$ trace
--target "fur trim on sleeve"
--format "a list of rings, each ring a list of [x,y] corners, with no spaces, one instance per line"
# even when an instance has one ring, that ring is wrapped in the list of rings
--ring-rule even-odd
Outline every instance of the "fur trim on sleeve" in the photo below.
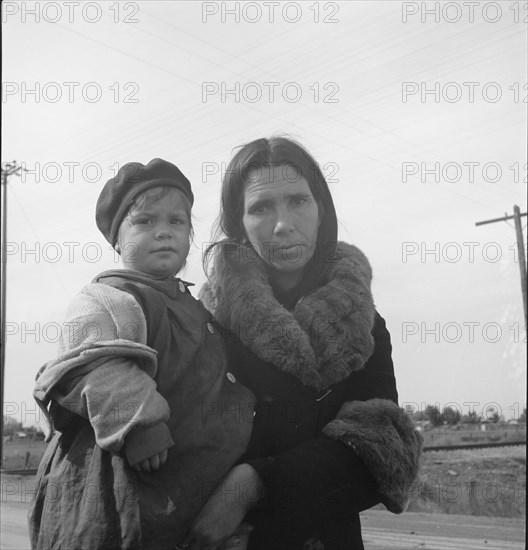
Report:
[[[392,513],[401,513],[407,508],[413,486],[417,479],[422,448],[423,438],[415,429],[407,414],[392,401],[380,399],[373,399],[365,401],[345,402],[336,418],[326,425],[323,431],[330,438],[341,441],[352,448],[362,460],[378,484],[379,490],[384,497],[384,504]]]

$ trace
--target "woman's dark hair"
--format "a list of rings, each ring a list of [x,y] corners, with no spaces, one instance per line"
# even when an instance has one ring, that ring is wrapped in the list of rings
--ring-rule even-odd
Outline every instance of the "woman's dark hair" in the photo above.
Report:
[[[247,240],[243,224],[244,206],[244,194],[248,175],[250,171],[270,168],[282,165],[288,167],[288,173],[294,173],[297,178],[303,177],[307,182],[319,209],[321,220],[318,233],[316,250],[312,259],[306,267],[306,274],[303,280],[310,279],[302,287],[310,287],[321,279],[327,263],[334,258],[337,240],[337,218],[333,201],[328,185],[316,161],[304,147],[293,139],[282,137],[258,139],[240,147],[228,165],[222,184],[220,214],[216,224],[215,242],[206,249],[204,260],[204,266],[207,272],[207,261],[209,254],[224,235],[224,241],[242,243]]]

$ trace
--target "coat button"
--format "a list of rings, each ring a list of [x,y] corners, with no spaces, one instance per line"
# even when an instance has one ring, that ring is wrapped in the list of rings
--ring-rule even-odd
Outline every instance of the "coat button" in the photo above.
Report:
[[[206,325],[207,329],[210,334],[214,334],[214,329],[213,325],[209,322],[207,322]]]
[[[231,372],[227,372],[226,375],[227,379],[232,383],[234,383],[236,382],[236,378],[235,377]]]
[[[186,289],[185,290],[185,285],[180,280],[179,285],[179,290],[184,293]]]

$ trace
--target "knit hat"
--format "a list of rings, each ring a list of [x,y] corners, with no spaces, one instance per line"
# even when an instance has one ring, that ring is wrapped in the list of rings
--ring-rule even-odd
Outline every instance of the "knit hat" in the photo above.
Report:
[[[173,187],[180,190],[193,206],[194,196],[192,192],[190,182],[176,166],[164,160],[156,158],[150,161],[146,166],[137,162],[128,163],[121,167],[116,176],[108,181],[103,188],[99,196],[96,207],[96,224],[108,242],[113,246],[116,242],[120,225],[126,215],[136,196],[152,187],[165,186]]]

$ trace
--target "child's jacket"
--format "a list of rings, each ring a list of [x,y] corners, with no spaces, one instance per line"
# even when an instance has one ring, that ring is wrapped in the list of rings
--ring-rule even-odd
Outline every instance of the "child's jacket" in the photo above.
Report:
[[[45,365],[39,373],[34,393],[57,431],[46,451],[37,473],[36,493],[28,514],[32,548],[108,550],[113,548],[154,549],[174,548],[223,476],[246,450],[253,418],[254,396],[248,389],[240,385],[229,371],[221,336],[206,309],[189,294],[184,283],[177,279],[157,281],[129,269],[104,272],[81,291],[69,308],[58,359]],[[137,473],[128,465],[153,455],[168,447],[168,459],[158,472]]]

